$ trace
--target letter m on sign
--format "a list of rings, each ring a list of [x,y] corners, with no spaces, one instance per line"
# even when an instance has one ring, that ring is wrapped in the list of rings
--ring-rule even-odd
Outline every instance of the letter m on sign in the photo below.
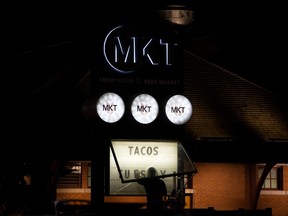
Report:
[[[129,62],[130,63],[136,63],[136,48],[135,37],[130,37],[129,43],[126,44],[126,48],[123,44],[120,37],[118,36],[119,37],[115,37],[115,41],[114,56],[114,61],[115,63],[119,63],[121,59],[121,62],[125,63]]]

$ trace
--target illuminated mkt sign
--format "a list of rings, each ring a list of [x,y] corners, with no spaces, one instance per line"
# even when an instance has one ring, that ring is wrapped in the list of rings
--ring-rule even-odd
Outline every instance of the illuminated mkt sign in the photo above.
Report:
[[[150,96],[152,95],[145,94],[141,94],[137,96],[136,96],[133,101],[131,107],[131,112],[136,121],[143,124],[148,124],[152,122],[157,118],[159,109],[158,104],[154,97]]]
[[[120,120],[124,114],[125,110],[125,106],[124,102],[121,97],[117,93],[109,92],[104,94],[97,100],[96,105],[96,110],[99,117],[104,121],[110,123],[116,122]],[[148,94],[138,94],[133,100],[131,104],[131,113],[136,121],[142,124],[148,124],[154,121],[157,117],[159,113],[159,107],[158,103],[154,97]],[[165,105],[165,109],[166,117],[174,124],[181,125],[186,123],[191,119],[193,109],[189,99],[182,95],[174,95],[167,101]]]
[[[189,121],[192,115],[192,111],[193,111],[192,105],[189,100],[189,99],[182,95],[173,95],[167,102],[165,108],[165,112],[167,117],[171,122],[175,124],[180,125],[184,124]]]
[[[170,141],[128,141],[116,140],[112,141],[113,149],[115,153],[121,174],[121,179],[123,182],[131,180],[135,180],[135,174],[137,171],[140,175],[140,177],[146,177],[146,172],[149,167],[153,166],[161,176],[170,175],[177,172],[178,164],[178,146],[176,142]],[[118,168],[115,162],[114,157],[111,150],[110,152],[110,179],[114,185],[117,182],[121,183],[119,176]]]
[[[125,74],[134,72],[145,65],[149,65],[153,67],[158,66],[162,67],[166,67],[173,66],[175,60],[173,56],[178,56],[174,51],[178,44],[174,42],[169,41],[167,38],[155,36],[147,34],[144,29],[140,33],[138,29],[131,26],[125,25],[114,27],[106,36],[103,45],[103,51],[106,62],[116,71],[120,72]]]
[[[110,92],[103,94],[98,100],[96,104],[96,109],[99,116],[102,120],[109,123],[113,123],[119,121],[122,117],[125,111],[125,106],[124,102],[120,96],[114,93]]]

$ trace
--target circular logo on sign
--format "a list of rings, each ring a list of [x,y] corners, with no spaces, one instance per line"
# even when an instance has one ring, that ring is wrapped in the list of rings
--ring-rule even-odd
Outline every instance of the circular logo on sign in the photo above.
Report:
[[[130,73],[135,71],[136,69],[136,57],[137,57],[135,53],[135,37],[132,37],[129,33],[129,28],[127,31],[127,26],[117,26],[110,31],[105,38],[103,45],[103,52],[107,63],[115,70],[121,73]]]
[[[154,121],[158,115],[159,109],[158,103],[157,102],[153,96],[146,94],[141,94],[137,96],[136,96],[132,103],[131,108],[131,110],[132,114],[136,121],[137,121],[142,124],[148,124]]]
[[[185,96],[181,95],[174,95],[168,100],[166,104],[165,111],[167,117],[171,122],[175,124],[180,125],[184,124],[189,121],[192,115],[192,105],[188,99]]]
[[[103,94],[98,100],[96,104],[96,109],[99,116],[102,120],[109,123],[113,123],[119,121],[122,117],[124,113],[125,109],[125,105],[121,97],[118,95],[114,93],[110,92]]]

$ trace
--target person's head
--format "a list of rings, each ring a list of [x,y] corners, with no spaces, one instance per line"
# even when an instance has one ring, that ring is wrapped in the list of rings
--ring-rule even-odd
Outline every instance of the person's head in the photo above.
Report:
[[[150,167],[149,169],[148,167],[147,173],[147,177],[149,177],[149,178],[157,176],[157,171],[154,167]]]

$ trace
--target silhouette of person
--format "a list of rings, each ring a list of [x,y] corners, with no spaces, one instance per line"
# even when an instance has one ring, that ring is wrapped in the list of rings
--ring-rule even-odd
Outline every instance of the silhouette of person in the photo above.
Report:
[[[165,199],[167,195],[167,190],[165,182],[157,176],[157,171],[154,167],[150,167],[147,171],[147,178],[139,178],[139,172],[137,177],[136,175],[137,181],[138,183],[144,186],[147,198],[147,208],[148,210],[152,210],[154,212],[158,212],[164,210],[165,204]]]

